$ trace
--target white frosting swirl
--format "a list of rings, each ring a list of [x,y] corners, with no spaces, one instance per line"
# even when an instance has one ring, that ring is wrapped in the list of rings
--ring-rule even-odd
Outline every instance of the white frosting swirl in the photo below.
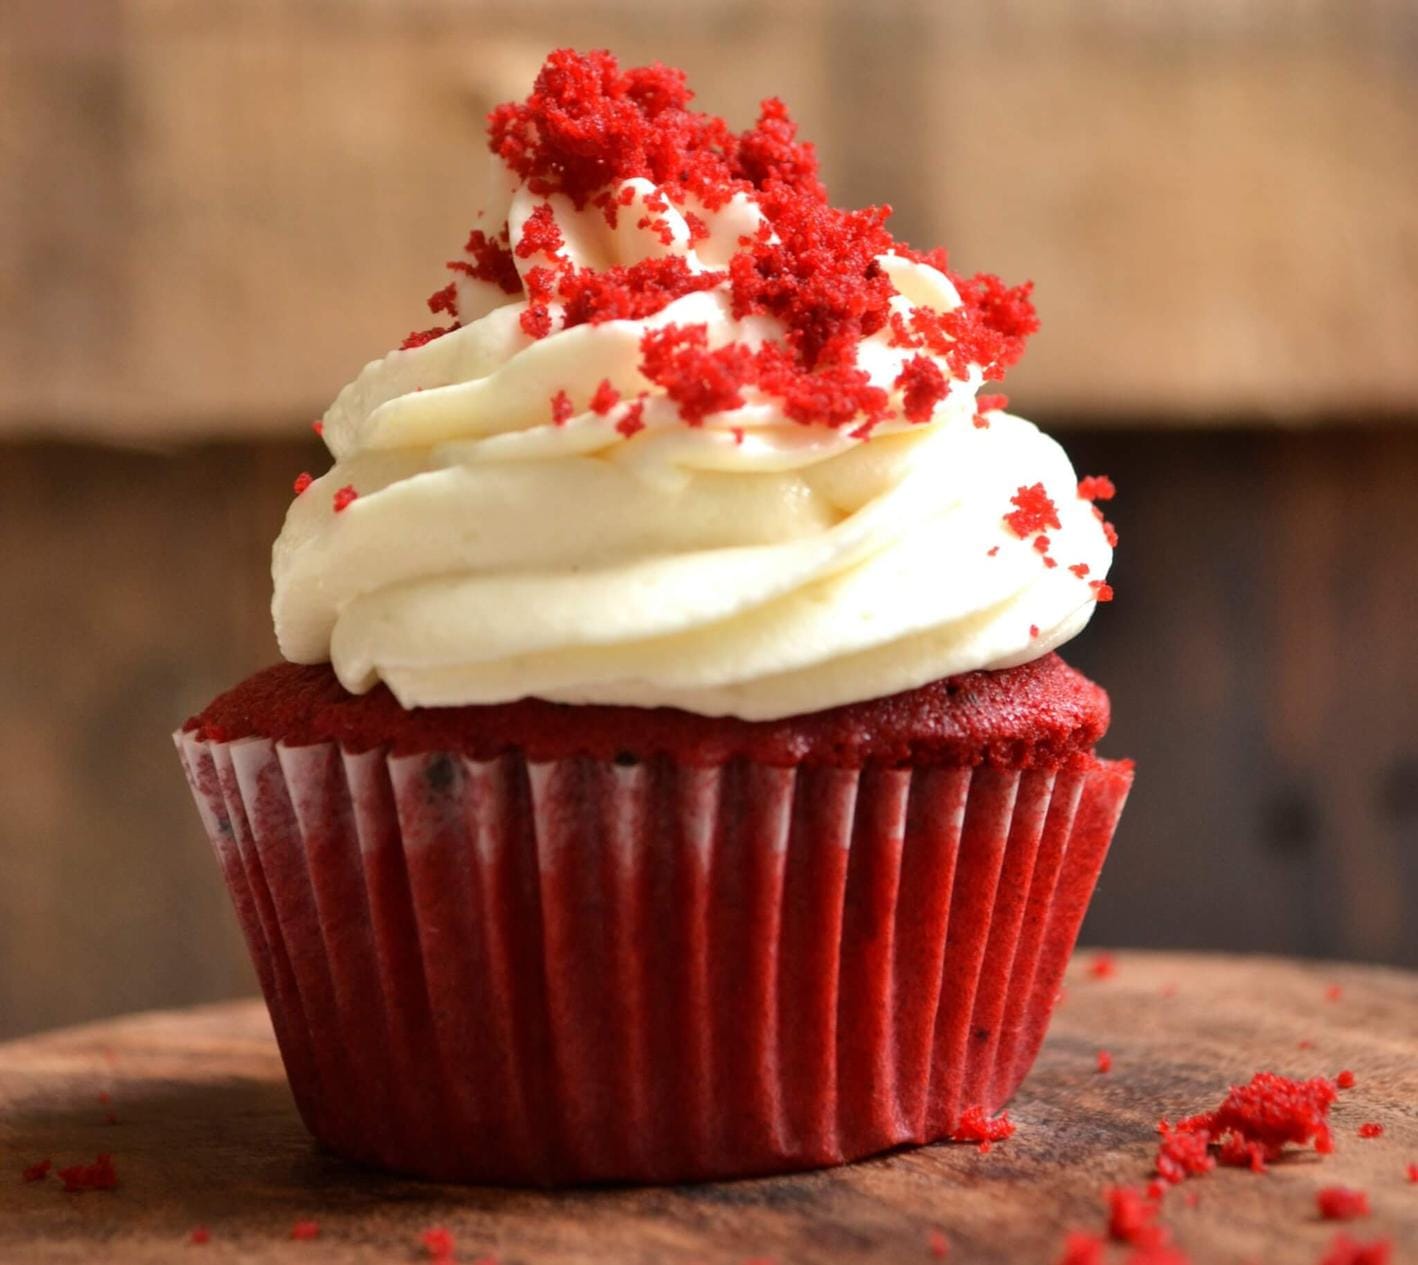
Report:
[[[486,703],[531,696],[570,702],[676,706],[700,713],[770,719],[889,694],[967,670],[1010,666],[1036,658],[1080,631],[1095,605],[1089,582],[1105,576],[1112,552],[1062,449],[1028,422],[996,411],[982,428],[973,422],[980,371],[953,383],[927,423],[885,422],[868,438],[788,420],[774,399],[745,388],[745,405],[687,427],[670,399],[639,372],[644,331],[668,324],[705,325],[711,346],[776,338],[783,332],[769,317],[733,317],[726,286],[689,294],[649,318],[579,325],[534,341],[519,325],[526,300],[466,277],[458,285],[463,328],[372,363],[341,393],[323,420],[334,467],[293,502],[274,552],[274,618],[282,653],[295,662],[331,661],[344,686],[360,693],[382,678],[406,707]],[[694,206],[710,235],[694,244],[682,208],[664,211],[672,241],[639,227],[639,207],[626,207],[613,230],[599,211],[509,185],[487,223],[509,222],[514,246],[535,207],[549,201],[571,262],[600,269],[666,253],[682,254],[692,271],[721,268],[760,216],[744,193],[714,214]],[[949,279],[933,268],[889,254],[878,259],[899,292],[892,307],[949,309],[960,301]],[[1040,483],[1054,502],[1061,526],[1048,532],[1054,566],[1004,522],[1018,489]],[[915,350],[893,347],[886,330],[862,341],[857,364],[887,390]],[[597,415],[589,401],[603,378],[628,399],[644,393],[644,429],[628,437],[616,428],[628,405]],[[574,416],[554,425],[550,397],[565,390]],[[336,513],[332,493],[349,484],[359,498]],[[640,201],[656,191],[641,179],[629,182]],[[549,262],[540,255],[516,260],[520,272]]]

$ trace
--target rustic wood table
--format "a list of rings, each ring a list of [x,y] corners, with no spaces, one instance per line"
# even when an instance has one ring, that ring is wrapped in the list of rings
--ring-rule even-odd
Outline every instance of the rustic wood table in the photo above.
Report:
[[[829,1171],[780,1178],[661,1189],[603,1189],[554,1193],[440,1186],[365,1172],[317,1150],[295,1116],[264,1009],[255,1000],[129,1017],[0,1045],[0,1262],[154,1262],[158,1261],[393,1262],[428,1259],[421,1232],[445,1226],[465,1263],[493,1257],[502,1265],[798,1262],[1054,1262],[1068,1228],[1102,1229],[1104,1186],[1146,1182],[1155,1150],[1155,1121],[1215,1106],[1229,1085],[1265,1068],[1300,1077],[1352,1069],[1357,1082],[1333,1108],[1335,1154],[1301,1153],[1263,1175],[1226,1168],[1170,1192],[1163,1220],[1197,1264],[1318,1262],[1339,1228],[1357,1240],[1391,1238],[1394,1262],[1418,1261],[1418,1186],[1406,1169],[1418,1161],[1418,976],[1396,970],[1271,959],[1121,952],[1104,961],[1083,951],[1072,966],[1065,997],[1038,1066],[1010,1109],[1019,1131],[986,1154],[965,1145],[933,1146]],[[94,1159],[111,1152],[119,1179],[116,1189],[69,1195],[54,1176],[25,1182],[21,1169],[50,1156],[58,1167]],[[1318,1218],[1315,1192],[1328,1184],[1366,1190],[1372,1215],[1341,1227]],[[1383,1124],[1381,1137],[1360,1138],[1365,1121]],[[1111,1071],[1099,1072],[1099,1049],[1110,1051]],[[292,1240],[297,1221],[317,1238]]]

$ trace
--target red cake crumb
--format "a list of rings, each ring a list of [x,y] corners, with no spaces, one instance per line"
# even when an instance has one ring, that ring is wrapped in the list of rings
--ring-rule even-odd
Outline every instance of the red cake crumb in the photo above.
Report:
[[[337,490],[334,494],[332,500],[334,512],[341,513],[358,499],[358,491],[351,485],[345,485]]]
[[[1356,1078],[1354,1073],[1348,1069],[1344,1069],[1339,1072],[1335,1079],[1336,1086],[1341,1089],[1346,1089],[1353,1088],[1356,1083]]]
[[[57,1170],[57,1175],[63,1183],[64,1190],[69,1193],[78,1193],[90,1190],[112,1190],[118,1185],[116,1169],[111,1154],[103,1153],[98,1155],[92,1164],[80,1164]]]
[[[1047,554],[1051,547],[1051,541],[1049,537],[1041,534],[1035,537],[1033,544],[1033,548],[1038,552],[1042,554]]]
[[[608,379],[602,379],[593,394],[590,404],[592,411],[601,416],[608,414],[620,400],[620,394]]]
[[[509,295],[518,294],[522,286],[512,253],[502,242],[489,237],[484,231],[475,229],[471,231],[464,247],[465,253],[473,257],[473,263],[469,265],[462,261],[458,270],[473,278],[489,282],[496,285]]]
[[[1099,1074],[1106,1074],[1112,1071],[1113,1061],[1111,1053],[1106,1049],[1099,1049],[1096,1055],[1096,1069]]]
[[[1385,1238],[1372,1240],[1366,1243],[1353,1240],[1341,1232],[1332,1241],[1318,1265],[1388,1265],[1392,1258],[1392,1240]]]
[[[1264,1171],[1268,1161],[1277,1160],[1288,1143],[1302,1146],[1312,1141],[1318,1153],[1329,1153],[1334,1148],[1326,1117],[1336,1095],[1334,1084],[1323,1077],[1299,1082],[1268,1072],[1260,1072],[1245,1086],[1232,1086],[1218,1109],[1177,1122],[1177,1131],[1205,1134],[1219,1149],[1218,1158],[1223,1165],[1250,1167],[1254,1171]]]
[[[206,1226],[198,1226],[193,1228],[188,1237],[188,1242],[193,1245],[204,1245],[210,1243],[211,1239],[211,1232]]]
[[[553,423],[558,426],[562,426],[572,417],[574,409],[571,400],[565,389],[559,389],[551,398],[550,403],[551,415]]]
[[[943,372],[936,361],[927,356],[918,354],[904,364],[893,385],[903,391],[903,412],[909,422],[924,423],[931,419],[936,405],[948,395],[949,385]]]
[[[524,223],[514,253],[518,258],[527,259],[539,253],[555,258],[563,245],[564,241],[550,204],[543,203],[535,207]]]
[[[931,1255],[938,1260],[944,1260],[949,1256],[950,1244],[944,1232],[939,1229],[932,1229],[929,1234],[927,1242]]]
[[[324,432],[324,421],[321,419],[315,419],[311,424],[311,429],[317,437],[323,438]]]
[[[1407,1180],[1411,1183],[1418,1183],[1418,1163],[1409,1163],[1406,1167],[1406,1174]]]
[[[656,313],[678,298],[719,285],[728,274],[714,271],[693,272],[680,256],[651,257],[630,266],[616,266],[600,271],[584,268],[564,268],[554,277],[529,275],[528,281],[543,304],[555,296],[564,306],[562,329],[620,319],[643,319]]]
[[[1341,985],[1337,984],[1331,984],[1325,988],[1325,998],[1327,1001],[1334,1002],[1341,1000],[1343,993],[1343,989]]]
[[[1004,410],[1008,406],[1009,398],[1006,394],[981,394],[976,397],[976,413],[978,417],[991,412]]]
[[[296,476],[293,485],[294,495],[298,496],[304,493],[314,481],[314,477],[310,472],[303,471]]]
[[[649,380],[663,386],[671,399],[678,405],[681,416],[691,425],[698,425],[710,414],[736,408],[743,404],[742,388],[750,381],[754,356],[747,348],[733,344],[709,350],[705,325],[679,326],[672,324],[645,332],[641,345],[641,370]]]
[[[989,1152],[994,1142],[1007,1139],[1016,1131],[1006,1112],[991,1120],[986,1115],[983,1107],[977,1105],[966,1108],[951,1138],[955,1142],[976,1142],[981,1153]]]
[[[1067,1232],[1062,1252],[1057,1261],[1057,1265],[1103,1265],[1106,1256],[1107,1240],[1101,1236],[1075,1230]]]
[[[645,406],[643,400],[636,400],[628,408],[626,412],[616,423],[616,431],[627,438],[631,438],[646,427],[643,416]]]
[[[1165,1197],[1168,1187],[1167,1183],[1159,1179],[1150,1180],[1144,1189],[1146,1197],[1153,1201],[1160,1201]]]
[[[1079,481],[1077,489],[1079,498],[1090,501],[1105,501],[1112,500],[1116,494],[1116,489],[1111,479],[1105,475],[1086,476]]]
[[[1089,565],[1085,563],[1070,564],[1069,570],[1076,576],[1081,579],[1086,577],[1089,573],[1090,569]]]
[[[1100,603],[1111,602],[1114,597],[1114,591],[1111,585],[1101,580],[1093,580],[1088,582],[1095,600]]]
[[[22,1181],[27,1182],[35,1182],[45,1179],[53,1166],[52,1158],[45,1158],[26,1167],[22,1171]]]
[[[1383,1135],[1385,1131],[1385,1126],[1378,1122],[1365,1122],[1360,1125],[1356,1134],[1363,1139],[1374,1139]]]
[[[1037,639],[1040,633],[1040,630],[1037,624],[1031,624],[1029,628],[1029,635],[1030,639]]]
[[[1370,1210],[1368,1197],[1365,1192],[1341,1186],[1330,1186],[1319,1189],[1316,1196],[1318,1210],[1321,1217],[1330,1220],[1349,1220],[1369,1215]]]
[[[430,1259],[442,1262],[451,1262],[455,1252],[455,1240],[450,1230],[443,1226],[432,1226],[420,1233],[420,1244]]]
[[[1315,1043],[1309,1039],[1302,1039],[1297,1042],[1297,1049],[1302,1050],[1310,1050],[1314,1048]]]
[[[1192,1176],[1201,1176],[1213,1170],[1216,1162],[1210,1153],[1210,1135],[1205,1132],[1180,1132],[1173,1129],[1165,1119],[1158,1122],[1158,1131],[1162,1136],[1155,1162],[1156,1172],[1161,1179],[1170,1184],[1178,1184]]]
[[[1157,1203],[1148,1199],[1141,1191],[1127,1187],[1108,1187],[1105,1192],[1108,1210],[1108,1236],[1115,1241],[1133,1244],[1155,1243],[1164,1237],[1164,1232],[1154,1222],[1160,1208]]]
[[[996,545],[986,551],[986,556],[991,557],[998,556],[1000,546]]]
[[[294,1221],[290,1229],[289,1236],[292,1241],[312,1241],[318,1238],[321,1232],[319,1223],[311,1218]]]
[[[1114,977],[1117,972],[1116,960],[1112,954],[1104,952],[1096,955],[1088,967],[1088,974],[1096,979],[1102,980]]]
[[[436,326],[423,330],[410,332],[400,344],[400,350],[411,350],[422,346],[461,326],[456,323],[446,326]]]
[[[1017,537],[1023,539],[1040,531],[1062,528],[1055,504],[1046,492],[1042,483],[1036,483],[1027,487],[1021,486],[1010,501],[1017,509],[1003,516],[1004,520]]]

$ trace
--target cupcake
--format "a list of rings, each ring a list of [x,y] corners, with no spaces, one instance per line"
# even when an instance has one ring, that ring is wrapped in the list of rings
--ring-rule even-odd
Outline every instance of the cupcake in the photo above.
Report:
[[[682,73],[660,66],[623,70],[608,53],[552,53],[527,99],[492,111],[490,200],[429,306],[440,321],[365,368],[322,419],[331,470],[302,477],[274,553],[274,622],[285,659],[212,701],[175,739],[256,965],[299,1110],[316,1139],[356,1161],[441,1179],[510,1183],[689,1180],[806,1169],[946,1137],[997,1112],[1029,1071],[1131,780],[1131,766],[1093,754],[1108,725],[1107,695],[1054,654],[1106,599],[1114,533],[1095,504],[1113,494],[1106,478],[1078,478],[1060,447],[980,388],[1014,364],[1037,325],[1028,287],[951,273],[944,252],[912,250],[887,231],[888,208],[833,209],[783,104],[770,99],[745,133],[692,108]]]

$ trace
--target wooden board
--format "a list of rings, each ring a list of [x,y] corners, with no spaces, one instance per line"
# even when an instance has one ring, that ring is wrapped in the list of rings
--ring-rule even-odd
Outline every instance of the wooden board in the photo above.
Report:
[[[1418,83],[1409,58],[1414,10],[1408,0],[1300,5],[1284,0],[1178,5],[956,3],[708,0],[692,6],[633,0],[592,7],[567,0],[358,0],[7,0],[0,16],[0,430],[176,437],[303,425],[362,364],[430,320],[422,305],[473,221],[482,185],[482,117],[493,102],[524,94],[543,54],[554,45],[611,46],[629,63],[660,59],[686,68],[704,106],[746,126],[763,96],[782,95],[820,149],[829,186],[843,204],[893,203],[900,235],[920,245],[947,244],[958,267],[1036,279],[1044,330],[1010,384],[1018,405],[1124,420],[1142,410],[1193,424],[1222,417],[1367,419],[1418,410],[1418,276],[1411,264],[1418,241]]]
[[[1040,1064],[1011,1109],[1019,1132],[985,1156],[966,1146],[936,1146],[815,1174],[693,1187],[541,1193],[443,1187],[361,1172],[316,1150],[295,1118],[263,1009],[254,1001],[138,1016],[0,1045],[0,1259],[41,1264],[103,1260],[122,1265],[164,1261],[391,1262],[419,1260],[418,1234],[436,1223],[453,1231],[465,1262],[493,1252],[503,1265],[815,1263],[932,1261],[931,1232],[947,1235],[951,1264],[1051,1262],[1066,1228],[1100,1226],[1100,1192],[1108,1183],[1141,1184],[1155,1150],[1154,1121],[1213,1106],[1231,1083],[1264,1068],[1301,1076],[1353,1069],[1359,1081],[1334,1107],[1337,1153],[1323,1160],[1309,1152],[1262,1175],[1221,1170],[1168,1196],[1166,1221],[1197,1262],[1315,1263],[1336,1229],[1315,1215],[1315,1190],[1335,1182],[1367,1190],[1374,1215],[1347,1228],[1358,1237],[1392,1236],[1396,1263],[1418,1259],[1418,1187],[1406,1180],[1405,1164],[1418,1161],[1418,975],[1379,968],[1136,952],[1117,954],[1115,976],[1098,980],[1078,961]],[[114,1154],[121,1185],[112,1192],[65,1195],[53,1179],[22,1184],[19,1167],[51,1154],[60,1164],[92,1159],[99,1150]],[[291,1242],[288,1232],[298,1218],[319,1223],[318,1242]],[[1386,1126],[1382,1138],[1361,1140],[1356,1127],[1370,1119]],[[211,1242],[199,1250],[186,1240],[197,1224],[210,1227]],[[1113,1053],[1111,1073],[1094,1070],[1100,1046]]]

